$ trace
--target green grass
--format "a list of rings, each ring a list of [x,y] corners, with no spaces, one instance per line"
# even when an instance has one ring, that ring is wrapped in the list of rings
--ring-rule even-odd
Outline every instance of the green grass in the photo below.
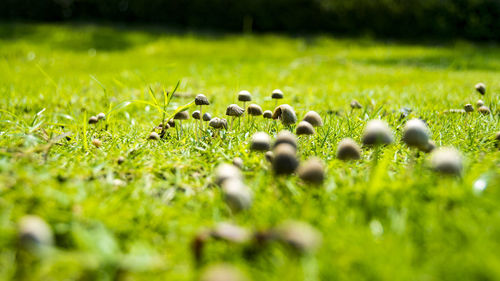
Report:
[[[245,36],[201,33],[179,33],[156,29],[127,29],[101,26],[1,24],[0,33],[0,280],[191,280],[200,274],[193,261],[189,244],[198,231],[222,221],[229,221],[252,230],[266,229],[289,219],[307,221],[323,234],[322,247],[312,255],[297,258],[287,249],[274,244],[256,255],[247,256],[245,246],[213,242],[206,249],[204,264],[227,262],[238,266],[254,280],[500,280],[500,152],[494,143],[494,134],[499,131],[500,79],[500,48],[496,46],[478,46],[468,42],[457,42],[435,45],[376,42],[368,39],[337,39],[326,36],[295,38],[276,35]],[[162,88],[172,91],[178,80],[181,86],[166,111],[172,113],[177,107],[191,102],[197,93],[204,93],[213,104],[203,110],[223,118],[227,104],[237,103],[236,93],[244,88],[252,92],[254,101],[266,109],[275,108],[269,92],[279,87],[286,93],[283,102],[292,105],[300,119],[309,109],[319,112],[325,123],[311,139],[299,137],[299,155],[302,161],[313,155],[325,160],[328,176],[322,187],[306,186],[295,176],[276,178],[262,154],[248,151],[248,141],[253,132],[263,130],[275,136],[277,127],[260,119],[249,130],[245,118],[234,132],[222,132],[219,137],[211,138],[206,133],[202,142],[196,141],[193,120],[187,121],[181,138],[171,129],[167,139],[156,142],[146,140],[150,130],[161,122],[162,115],[152,106],[136,103],[120,108],[115,107],[124,101],[139,100],[153,101],[147,90],[152,87],[159,102],[163,103]],[[413,152],[401,143],[401,129],[407,119],[399,120],[399,110],[405,106],[413,110],[409,118],[422,118],[427,121],[436,145],[457,147],[465,155],[463,178],[442,177],[429,170],[426,154],[412,160]],[[370,119],[379,117],[387,121],[395,132],[395,143],[383,149],[377,168],[372,169],[372,150],[364,148],[362,161],[345,163],[335,158],[336,145],[343,137],[351,137],[359,142],[364,125]],[[243,158],[245,183],[254,191],[254,203],[248,211],[232,215],[222,198],[220,188],[213,184],[214,169],[221,162],[231,162],[235,156]],[[24,214],[36,214],[48,221],[55,234],[55,250],[38,261],[21,261],[15,225]],[[484,81],[489,92],[483,98],[494,114],[442,114],[445,109],[460,108],[479,99],[473,85]],[[85,123],[89,117],[116,108],[97,129]],[[362,111],[351,112],[348,105],[353,98],[365,105]],[[474,192],[473,185],[479,178],[487,181],[486,189],[480,193]],[[91,144],[93,137],[103,141],[99,150]],[[119,155],[127,158],[121,166],[115,163]],[[70,141],[56,136],[70,132]],[[116,178],[124,182],[123,186],[115,185]]]

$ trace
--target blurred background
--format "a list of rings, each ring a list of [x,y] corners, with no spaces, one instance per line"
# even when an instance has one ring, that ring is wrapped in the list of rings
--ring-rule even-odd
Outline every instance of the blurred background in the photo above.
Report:
[[[410,39],[427,38],[436,39],[459,38],[482,41],[500,41],[500,0],[275,0],[271,1],[267,0],[0,0],[0,20],[5,21],[48,21],[53,22],[70,21],[147,24],[165,25],[176,28],[220,30],[234,32],[283,32],[298,34],[313,32],[352,36],[369,36],[385,38],[405,38]]]

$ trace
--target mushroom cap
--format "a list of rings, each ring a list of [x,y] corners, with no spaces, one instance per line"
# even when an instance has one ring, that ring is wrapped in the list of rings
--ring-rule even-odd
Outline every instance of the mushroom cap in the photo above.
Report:
[[[222,264],[214,265],[210,266],[206,269],[205,269],[200,278],[200,281],[247,281],[249,280],[240,270],[233,266]]]
[[[274,148],[278,146],[279,144],[286,143],[292,146],[296,149],[297,147],[297,141],[296,136],[292,134],[292,133],[286,130],[283,130],[279,132],[276,138],[275,142],[273,146]]]
[[[459,151],[453,148],[448,148],[439,148],[433,151],[431,155],[431,165],[434,170],[443,174],[454,175],[460,175],[463,169],[462,158]]]
[[[257,132],[252,136],[251,141],[250,150],[261,151],[266,151],[270,149],[271,138],[270,137],[267,133],[263,132]]]
[[[282,104],[275,109],[272,116],[273,119],[280,119],[283,125],[288,125],[295,124],[297,121],[297,117],[294,110],[293,109],[290,105],[286,104]]]
[[[226,222],[221,222],[216,225],[210,234],[213,238],[227,241],[235,243],[243,243],[248,241],[251,237],[250,232],[243,228],[234,224]]]
[[[98,139],[93,139],[92,142],[93,145],[98,148],[102,146],[102,141]]]
[[[210,104],[207,97],[206,96],[202,94],[198,94],[195,98],[195,104],[198,105],[208,105]]]
[[[121,156],[119,156],[117,160],[117,163],[120,164],[124,163],[126,159],[125,157]]]
[[[315,133],[315,131],[313,127],[310,123],[305,121],[300,121],[296,128],[296,134],[299,135],[311,135]]]
[[[484,101],[483,100],[479,100],[476,102],[476,106],[479,107],[484,106]]]
[[[271,94],[272,99],[283,99],[284,95],[282,91],[280,89],[276,89],[272,91],[272,96]]]
[[[168,120],[167,124],[168,124],[170,128],[174,128],[175,126],[175,121],[173,119],[169,119],[171,120]]]
[[[179,113],[175,114],[173,119],[178,120],[185,120],[189,119],[189,113],[186,109],[185,111],[177,112]]]
[[[422,147],[420,150],[426,153],[429,153],[433,151],[436,147],[435,143],[431,140],[429,140],[425,148],[422,149]]]
[[[472,104],[467,104],[464,106],[464,110],[467,112],[473,112],[474,110],[474,108]]]
[[[243,90],[238,93],[238,101],[240,101],[247,102],[252,100],[252,98],[250,92],[245,90]]]
[[[305,121],[309,123],[314,127],[319,127],[323,126],[323,122],[321,117],[317,112],[313,111],[308,111],[310,112],[307,112],[303,119],[303,121]]]
[[[411,147],[415,147],[420,149],[425,150],[428,144],[429,140],[429,130],[426,124],[420,119],[410,119],[406,124],[404,128],[403,133],[402,139],[407,145]]]
[[[223,119],[217,118],[219,117],[216,117],[212,118],[209,122],[209,126],[214,127],[212,128],[219,129],[224,128],[224,124],[222,120]]]
[[[267,110],[263,112],[263,117],[267,119],[272,119],[272,115],[273,115],[272,111],[268,110]]]
[[[18,236],[19,240],[23,246],[31,247],[42,246],[49,246],[53,244],[53,234],[51,229],[49,225],[41,218],[37,216],[33,215],[27,215],[22,217],[19,221],[18,226]]]
[[[102,112],[100,113],[96,116],[98,120],[105,120],[106,119],[106,115]]]
[[[248,110],[248,114],[254,116],[258,116],[263,115],[263,111],[261,107],[259,105],[255,104],[250,104],[247,109]]]
[[[292,247],[294,249],[300,252],[304,253],[308,253],[313,252],[318,249],[322,242],[322,237],[321,233],[309,224],[304,222],[293,221],[289,221],[280,225],[273,230],[274,235],[281,241]]]
[[[243,167],[243,161],[240,157],[237,157],[233,158],[233,160],[232,164],[236,167],[240,169],[244,168]]]
[[[233,165],[225,163],[221,163],[223,164],[218,165],[215,171],[215,178],[216,184],[220,185],[225,181],[229,179],[234,178],[241,181],[242,180],[242,176],[241,172],[238,168]]]
[[[159,140],[160,138],[159,134],[155,132],[151,132],[148,138],[150,140]]]
[[[88,121],[88,124],[95,124],[100,120],[95,116],[91,116]]]
[[[489,108],[483,105],[484,106],[482,106],[478,108],[478,112],[479,112],[484,115],[489,115],[491,112]]]
[[[208,113],[204,113],[202,117],[202,120],[208,122],[206,121],[210,121],[212,119],[211,114],[207,112]]]
[[[222,188],[225,200],[227,204],[233,212],[238,212],[250,208],[252,201],[252,193],[250,189],[246,186],[244,184],[240,179],[232,177],[222,182]]]
[[[226,119],[222,118],[219,120],[221,120],[222,128],[227,129],[228,127],[228,123]]]
[[[361,109],[362,107],[362,105],[356,100],[352,100],[350,104],[350,107],[353,109]]]
[[[265,153],[265,157],[268,162],[272,163],[274,158],[274,153],[272,151],[268,151]]]
[[[274,152],[274,158],[272,164],[273,169],[275,173],[279,175],[282,174],[292,174],[298,168],[299,162],[296,156],[296,149],[292,145],[285,143],[281,143],[275,147]]]
[[[303,181],[313,184],[319,184],[323,183],[325,176],[325,171],[324,166],[321,160],[318,159],[313,157],[307,161],[303,164],[299,166],[297,172],[299,176]]]
[[[369,121],[366,126],[363,134],[362,139],[363,144],[368,145],[376,145],[389,144],[393,142],[393,136],[391,130],[386,122],[378,119],[374,119]]]
[[[192,117],[195,118],[193,119],[200,120],[201,116],[201,114],[199,110],[195,110],[194,112],[193,110]]]
[[[482,95],[484,95],[486,92],[486,87],[484,83],[479,83],[475,85],[475,87],[476,91],[480,93]]]
[[[228,106],[226,110],[226,115],[229,116],[233,116],[237,117],[241,116],[244,112],[244,109],[235,104],[232,104]]]
[[[336,155],[338,159],[346,161],[347,160],[356,160],[361,159],[361,148],[355,141],[350,138],[343,138],[339,143],[337,149]]]

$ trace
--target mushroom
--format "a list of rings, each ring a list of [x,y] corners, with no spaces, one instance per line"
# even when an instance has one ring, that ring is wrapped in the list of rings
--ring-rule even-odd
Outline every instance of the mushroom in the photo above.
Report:
[[[119,156],[117,160],[117,164],[121,165],[122,164],[124,163],[126,159],[124,158],[126,157],[120,156]]]
[[[88,121],[88,124],[94,124],[98,123],[99,119],[95,116],[91,116]]]
[[[272,91],[272,93],[271,98],[275,100],[275,105],[277,105],[278,100],[283,99],[284,95],[282,91],[280,89],[276,89]]]
[[[294,249],[301,253],[310,253],[315,251],[321,245],[322,239],[320,232],[310,225],[304,222],[293,221],[289,221],[280,225],[273,230],[274,236],[280,241],[285,243]]]
[[[244,113],[244,109],[235,104],[232,104],[228,106],[226,110],[226,115],[228,116],[232,116],[231,124],[230,128],[232,131],[233,127],[235,117],[239,117]]]
[[[222,188],[225,200],[227,204],[233,212],[239,212],[247,209],[251,207],[252,201],[252,192],[240,179],[232,177],[222,182]]]
[[[352,110],[357,109],[361,109],[362,107],[362,105],[356,100],[352,100],[350,104],[350,106]]]
[[[299,162],[296,156],[296,148],[291,145],[287,143],[281,143],[275,147],[273,152],[274,156],[272,164],[273,169],[275,173],[279,175],[282,174],[292,174],[296,169],[299,163]]]
[[[200,107],[199,112],[200,118],[195,118],[195,119],[199,120],[199,130],[202,130],[201,129],[202,125],[201,116],[203,116],[203,111],[202,109],[203,105],[208,105],[210,104],[207,97],[206,96],[202,94],[198,94],[195,98],[195,105],[199,105]],[[201,131],[200,131],[200,135],[201,135]],[[192,117],[194,118],[194,116]]]
[[[482,106],[478,108],[478,112],[484,115],[489,115],[491,113],[490,109],[486,106],[482,105],[484,106]]]
[[[246,108],[246,102],[248,102],[252,100],[252,98],[250,92],[245,90],[243,90],[238,93],[238,101],[244,102],[243,103],[243,108]]]
[[[227,120],[223,118],[222,118],[215,117],[210,120],[209,125],[210,126],[216,129],[227,129]]]
[[[263,117],[267,119],[272,119],[272,112],[269,110],[267,110],[263,112]]]
[[[305,121],[302,121],[297,125],[296,130],[296,134],[299,135],[312,135],[316,132],[315,131],[313,127],[310,123]]]
[[[199,110],[195,110],[191,115],[193,119],[198,120],[202,119],[201,118],[201,115],[199,114],[201,114]]]
[[[53,245],[53,234],[51,229],[49,225],[41,218],[37,216],[33,215],[25,215],[19,220],[18,227],[18,238],[21,246],[34,250]]]
[[[239,226],[226,222],[222,222],[217,224],[211,232],[211,237],[217,239],[235,243],[243,243],[248,242],[251,237],[249,231]]]
[[[272,118],[276,120],[277,119],[281,120],[282,124],[286,126],[288,126],[297,122],[297,117],[295,113],[295,112],[291,106],[287,104],[284,104],[277,107],[276,108],[273,113]]]
[[[204,113],[202,117],[202,119],[204,122],[208,122],[212,119],[211,114],[207,112],[208,113]]]
[[[273,148],[277,147],[279,144],[286,143],[294,147],[295,150],[297,147],[297,141],[295,135],[286,130],[282,130],[284,131],[280,131],[277,136]]]
[[[476,91],[480,93],[481,95],[485,95],[486,91],[486,87],[484,83],[479,83],[475,85],[475,87]]]
[[[310,112],[307,112],[303,119],[303,121],[305,121],[309,123],[314,127],[319,127],[323,126],[323,122],[321,117],[317,112],[313,111],[308,111]]]
[[[187,111],[181,111],[174,115],[173,119],[175,120],[179,120],[180,134],[181,136],[182,134],[182,120],[188,120],[189,118],[189,112]]]
[[[431,156],[431,165],[434,170],[443,174],[452,175],[460,175],[463,169],[462,158],[458,150],[451,148],[439,148],[434,151]]]
[[[261,151],[266,151],[270,149],[270,138],[268,134],[264,132],[257,132],[252,136],[251,141],[250,150]]]
[[[93,139],[92,142],[92,144],[97,148],[101,147],[102,145],[102,141],[100,141],[100,140],[96,138],[97,139]]]
[[[468,112],[473,112],[474,110],[474,106],[473,108],[472,104],[466,104],[464,107],[465,112],[470,113]]]
[[[96,116],[98,120],[105,120],[106,119],[106,115],[105,114],[101,112],[102,113],[100,113]]]
[[[247,281],[249,280],[240,270],[233,266],[229,265],[219,264],[221,265],[213,265],[207,268],[202,274],[199,281]]]
[[[159,140],[160,138],[159,134],[155,132],[151,132],[149,136],[148,137],[149,140]]]
[[[356,160],[361,159],[361,149],[359,145],[353,140],[349,138],[343,138],[339,143],[337,148],[336,157],[341,160],[345,161],[350,160]]]
[[[417,148],[421,150],[426,150],[429,140],[429,130],[426,124],[422,120],[418,119],[410,119],[406,124],[404,128],[403,133],[402,139],[409,147],[413,147]]]
[[[392,132],[386,122],[378,119],[374,119],[369,121],[366,126],[362,137],[362,141],[364,145],[370,145],[368,146],[374,145],[376,146],[385,144],[389,144],[393,142],[393,137]]]
[[[299,166],[297,172],[300,178],[305,182],[313,184],[322,184],[324,180],[325,176],[324,166],[322,162],[317,158],[311,158],[303,164]]]

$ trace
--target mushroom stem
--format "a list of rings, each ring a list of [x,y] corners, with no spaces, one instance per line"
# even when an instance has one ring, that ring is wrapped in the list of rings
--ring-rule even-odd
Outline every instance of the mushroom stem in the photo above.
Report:
[[[233,126],[235,118],[235,116],[232,116],[230,130],[232,131],[233,130]]]
[[[200,139],[201,139],[202,135],[202,125],[203,127],[202,122],[203,122],[202,120],[203,114],[202,109],[202,105],[200,105],[200,112],[199,127],[198,127]]]

